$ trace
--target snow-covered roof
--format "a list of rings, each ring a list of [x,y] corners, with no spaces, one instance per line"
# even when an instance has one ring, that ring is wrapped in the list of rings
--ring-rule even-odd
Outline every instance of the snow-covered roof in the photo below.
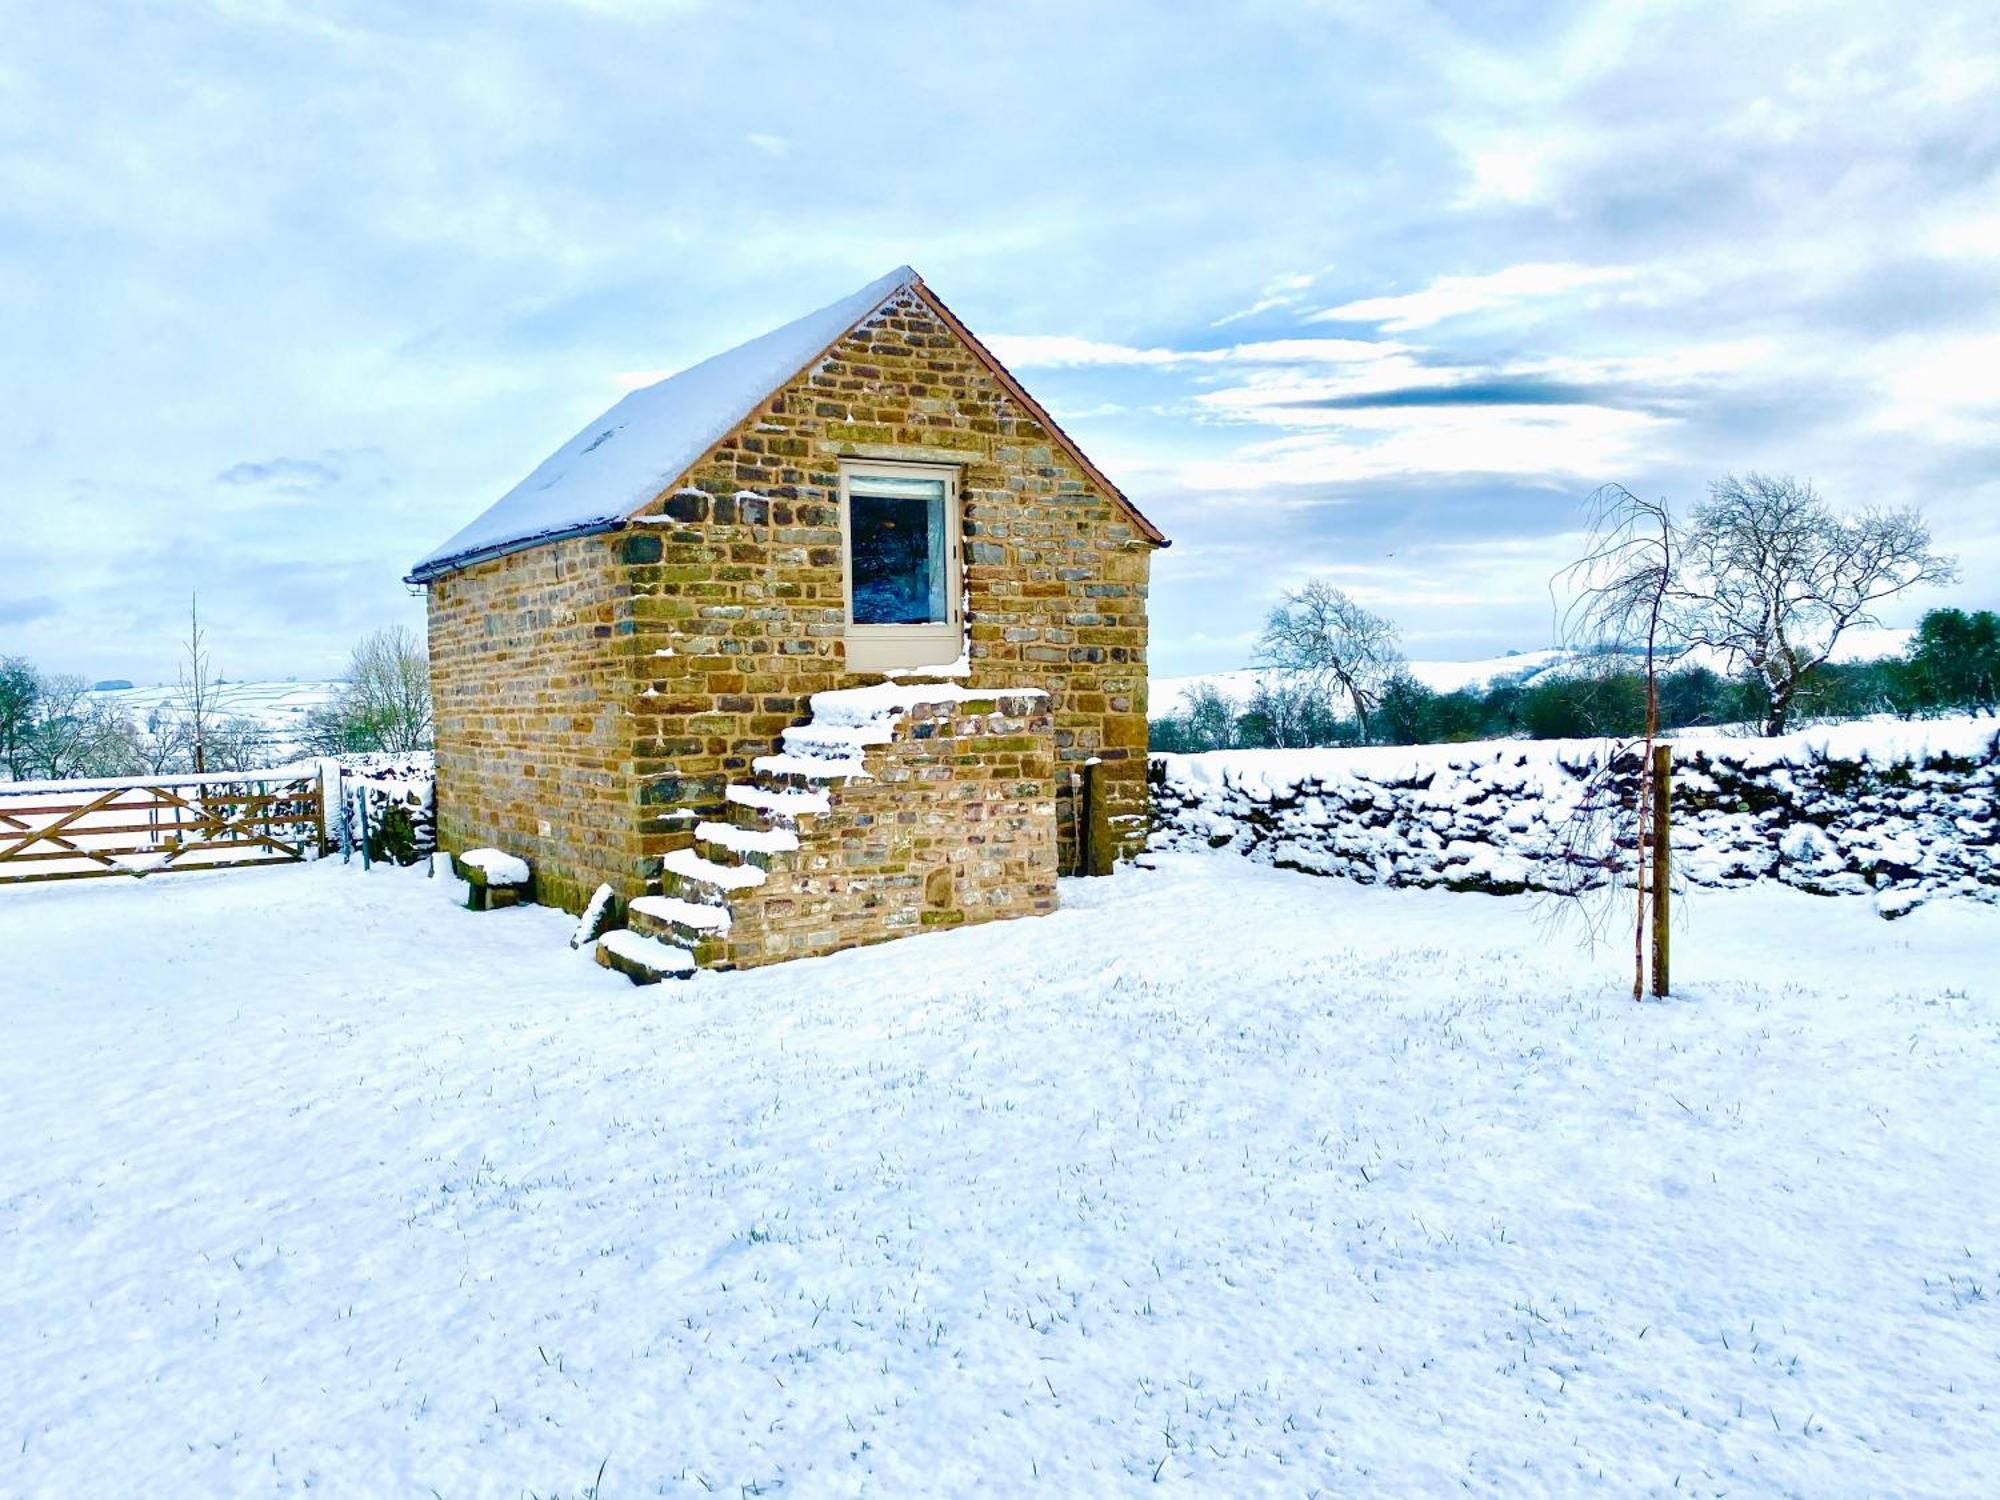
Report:
[[[478,558],[562,536],[606,528],[623,521],[686,471],[771,394],[897,293],[918,283],[917,273],[906,264],[835,302],[627,396],[579,432],[497,502],[414,566],[410,581],[417,582]]]

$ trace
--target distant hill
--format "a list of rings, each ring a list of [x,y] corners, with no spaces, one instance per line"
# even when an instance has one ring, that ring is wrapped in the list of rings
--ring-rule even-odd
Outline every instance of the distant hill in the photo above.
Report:
[[[338,680],[307,682],[228,682],[215,687],[220,713],[252,720],[267,737],[263,747],[275,763],[298,752],[297,738],[310,711],[329,704],[345,684]],[[173,684],[138,687],[119,687],[104,685],[92,689],[93,696],[120,706],[135,723],[144,725],[155,710],[172,709],[179,692]]]
[[[1590,670],[1601,658],[1562,649],[1545,649],[1468,661],[1413,660],[1405,663],[1414,677],[1438,694],[1466,689],[1483,690],[1502,678],[1519,677],[1526,683]],[[1156,720],[1177,713],[1196,686],[1209,684],[1241,704],[1248,701],[1267,672],[1261,669],[1248,668],[1222,672],[1151,678],[1149,685],[1149,715]],[[1906,628],[1882,627],[1848,632],[1834,656],[1837,661],[1864,661],[1902,654],[1913,632]],[[1687,661],[1719,667],[1711,652],[1689,653]]]

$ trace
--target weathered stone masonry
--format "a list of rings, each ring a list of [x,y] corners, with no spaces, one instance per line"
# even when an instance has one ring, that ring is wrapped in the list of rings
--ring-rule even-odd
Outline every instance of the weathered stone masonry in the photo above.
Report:
[[[970,687],[1044,690],[1061,868],[1073,869],[1079,846],[1071,775],[1098,761],[1091,848],[1098,869],[1142,846],[1145,828],[1146,602],[1151,546],[1128,512],[1099,490],[1052,436],[913,291],[904,291],[773,395],[621,532],[562,540],[474,565],[431,583],[431,626],[439,724],[441,836],[449,848],[488,842],[522,853],[536,866],[541,897],[575,909],[600,880],[630,899],[657,883],[663,856],[693,844],[695,824],[729,817],[725,787],[748,780],[752,761],[807,718],[808,695],[878,680],[848,672],[837,478],[841,458],[954,464],[958,466]]]
[[[814,722],[787,730],[781,753],[756,757],[752,778],[728,788],[728,821],[697,823],[692,848],[667,855],[661,896],[636,898],[627,915],[632,931],[687,949],[705,967],[745,967],[881,941],[923,930],[1048,912],[1056,906],[1051,727],[1045,698],[1035,693],[980,697],[976,690],[918,684],[898,690],[894,707],[845,724]],[[821,715],[830,710],[837,693],[815,700]]]
[[[642,848],[634,787],[630,657],[632,587],[615,548],[602,538],[574,538],[497,558],[429,584],[429,626],[436,733],[438,840],[446,850],[494,846],[520,853],[535,867],[540,900],[576,910],[601,880],[636,893]]]

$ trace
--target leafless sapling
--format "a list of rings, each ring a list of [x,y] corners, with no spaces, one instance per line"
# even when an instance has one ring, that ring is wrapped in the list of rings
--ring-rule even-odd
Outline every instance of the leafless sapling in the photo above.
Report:
[[[1635,897],[1633,936],[1633,997],[1643,996],[1647,971],[1647,933],[1666,896],[1649,874],[1658,837],[1652,781],[1659,728],[1659,676],[1681,564],[1682,536],[1665,502],[1643,500],[1619,484],[1602,485],[1588,500],[1585,553],[1552,580],[1560,639],[1569,647],[1615,651],[1622,660],[1639,660],[1646,698],[1641,736],[1611,745],[1580,771],[1583,781],[1573,809],[1556,830],[1551,887],[1584,922],[1587,939],[1593,944],[1615,924],[1620,892],[1628,883]],[[1664,993],[1664,967],[1655,957],[1655,992]],[[1636,776],[1625,772],[1636,761]]]

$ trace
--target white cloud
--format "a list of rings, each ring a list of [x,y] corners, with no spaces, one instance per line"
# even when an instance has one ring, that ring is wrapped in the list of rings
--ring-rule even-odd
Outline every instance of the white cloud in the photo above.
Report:
[[[1188,363],[1196,357],[1188,352],[1162,348],[1145,349],[1063,335],[1002,335],[987,336],[983,341],[1007,366],[1019,368],[1067,368],[1085,366],[1170,366]]]
[[[1885,354],[1881,381],[1887,403],[1878,411],[1873,425],[1879,430],[1913,432],[1944,442],[1989,445],[2000,441],[2000,389],[1992,373],[2000,367],[2000,329],[1935,340],[1906,340]]]
[[[1233,322],[1297,305],[1305,291],[1309,290],[1317,279],[1318,273],[1296,273],[1276,277],[1266,282],[1258,299],[1250,305],[1213,320],[1210,327],[1221,327]]]
[[[1329,364],[1364,363],[1402,354],[1407,346],[1390,341],[1328,338],[1304,338],[1269,340],[1211,349],[1142,348],[1060,335],[1001,335],[983,340],[1004,363],[1013,368],[1070,368],[1090,366],[1143,366],[1171,368],[1221,364]]]
[[[1419,292],[1361,299],[1313,314],[1311,321],[1373,322],[1392,333],[1424,327],[1467,313],[1503,307],[1531,298],[1548,298],[1580,290],[1627,282],[1639,275],[1638,268],[1626,266],[1594,267],[1565,263],[1524,263],[1482,276],[1441,276]]]
[[[1452,206],[1463,210],[1497,205],[1522,205],[1547,202],[1553,195],[1559,164],[1568,153],[1568,146],[1559,138],[1522,131],[1508,131],[1467,142],[1462,149],[1470,179]]]
[[[1240,491],[1262,487],[1346,483],[1416,476],[1493,475],[1532,479],[1578,478],[1626,472],[1673,423],[1672,419],[1596,406],[1494,407],[1357,410],[1329,413],[1326,430],[1248,445],[1224,458],[1195,460],[1179,467],[1177,478],[1190,489],[1210,491]]]
[[[1940,219],[1925,237],[1925,243],[1933,253],[1949,258],[1988,262],[2000,260],[2000,212]]]

